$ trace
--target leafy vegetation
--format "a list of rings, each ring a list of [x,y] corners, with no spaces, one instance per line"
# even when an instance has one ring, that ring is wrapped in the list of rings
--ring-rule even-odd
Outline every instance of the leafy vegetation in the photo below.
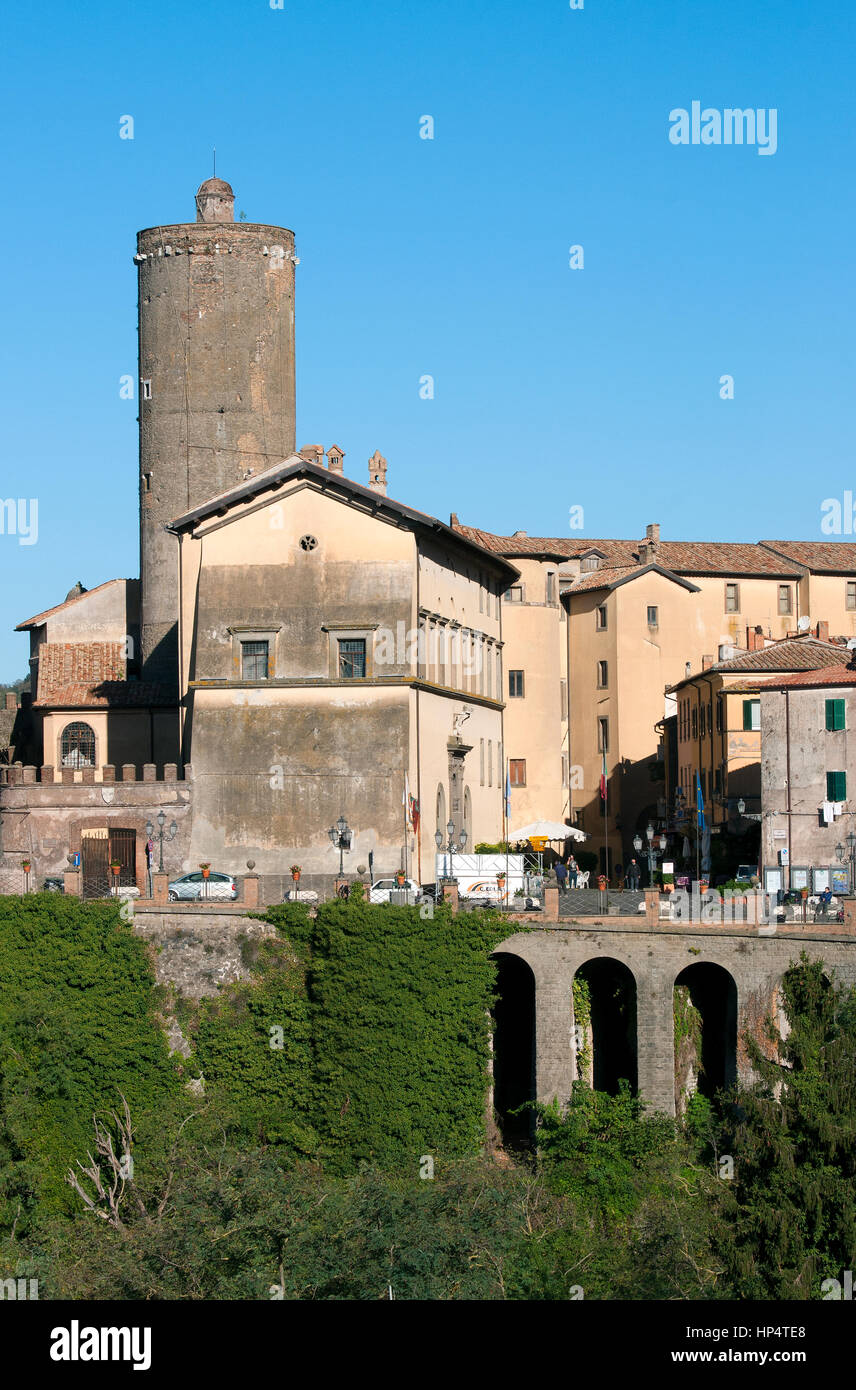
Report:
[[[782,983],[787,1036],[770,1020],[763,1047],[746,1039],[758,1082],[713,1102],[695,1094],[678,1120],[648,1112],[625,1083],[614,1097],[579,1082],[564,1106],[537,1107],[537,1150],[497,1158],[483,1153],[489,1008],[495,985],[490,951],[505,931],[493,912],[421,917],[418,908],[332,902],[311,917],[299,902],[270,910],[277,936],[244,943],[251,979],[198,1006],[156,988],[145,947],[109,904],[81,904],[56,894],[0,900],[0,1277],[36,1277],[42,1298],[292,1299],[786,1299],[818,1297],[822,1281],[852,1267],[856,1253],[856,998],[803,956]],[[178,1020],[194,1051],[187,1060],[169,1056],[161,1027],[165,1013]],[[696,1046],[697,1022],[687,997],[676,998],[676,1044]],[[585,990],[574,990],[576,1022],[587,1018]]]

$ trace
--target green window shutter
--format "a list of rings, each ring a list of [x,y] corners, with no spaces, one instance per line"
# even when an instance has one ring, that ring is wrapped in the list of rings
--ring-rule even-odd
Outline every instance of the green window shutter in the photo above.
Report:
[[[846,771],[835,771],[826,773],[827,800],[834,802],[841,802],[845,801],[847,797],[846,786]]]
[[[743,731],[752,730],[752,700],[743,700]]]
[[[826,731],[839,731],[845,729],[845,701],[841,699],[827,699],[825,703],[826,709]]]

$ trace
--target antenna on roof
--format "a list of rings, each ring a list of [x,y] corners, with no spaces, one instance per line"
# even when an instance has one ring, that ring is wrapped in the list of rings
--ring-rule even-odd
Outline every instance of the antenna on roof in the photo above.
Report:
[[[811,625],[811,618],[807,615],[803,615],[798,621],[798,629],[802,632],[807,631]]]
[[[216,147],[213,147],[213,176],[216,177]]]

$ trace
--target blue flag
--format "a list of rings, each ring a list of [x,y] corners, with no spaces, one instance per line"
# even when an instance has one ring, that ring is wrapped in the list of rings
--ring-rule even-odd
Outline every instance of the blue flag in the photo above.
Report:
[[[704,802],[702,794],[699,773],[696,771],[697,797],[697,827],[702,830],[706,829],[706,824],[704,810]]]

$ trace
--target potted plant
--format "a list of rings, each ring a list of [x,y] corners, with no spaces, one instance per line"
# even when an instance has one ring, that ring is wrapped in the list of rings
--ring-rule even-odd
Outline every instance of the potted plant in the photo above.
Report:
[[[199,866],[202,872],[203,879],[208,880],[210,877],[210,863],[201,863]]]
[[[666,893],[672,893],[674,889],[674,873],[666,873],[660,875],[662,882],[662,890]]]
[[[120,861],[116,860],[111,860],[110,864],[110,868],[115,878],[118,877],[122,866]]]
[[[290,872],[293,880],[296,884],[299,880],[301,875],[301,866],[297,864],[293,864],[290,868]]]
[[[24,859],[22,862],[22,868],[25,874],[29,874],[31,870],[31,861],[28,859]]]
[[[399,888],[403,888],[406,881],[406,875],[403,868],[399,868],[396,872],[396,881]]]

